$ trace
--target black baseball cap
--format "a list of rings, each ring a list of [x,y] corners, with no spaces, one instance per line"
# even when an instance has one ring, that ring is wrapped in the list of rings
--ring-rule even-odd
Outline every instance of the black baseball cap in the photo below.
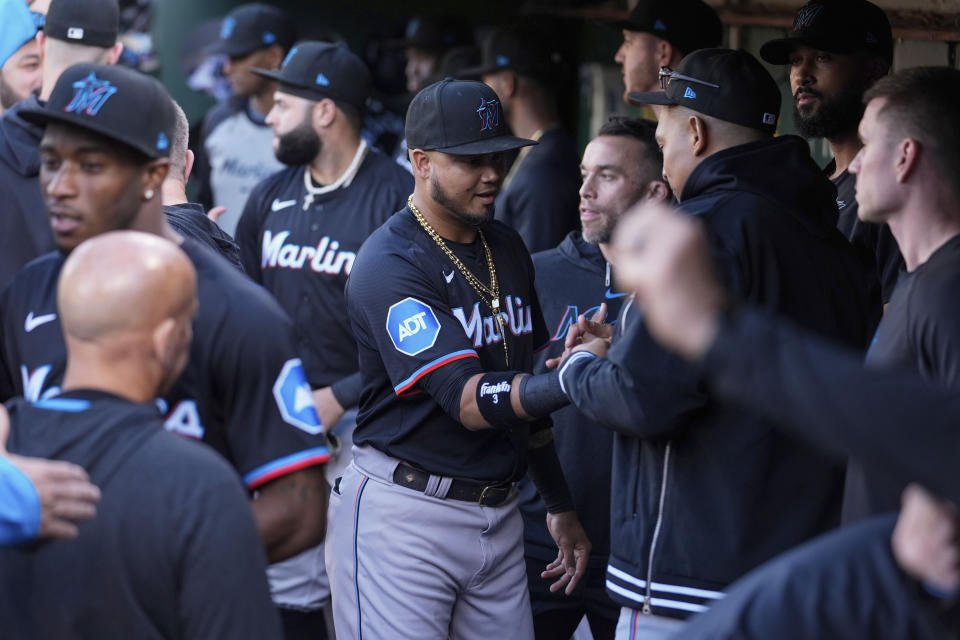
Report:
[[[117,0],[52,0],[47,12],[43,29],[46,37],[72,43],[104,48],[112,46],[116,43],[119,31],[119,9]]]
[[[287,50],[296,40],[296,29],[289,15],[284,11],[276,7],[261,3],[243,4],[230,12],[222,21],[219,40],[210,47],[209,52],[223,54],[234,57],[247,55],[257,50],[276,44]]]
[[[699,49],[720,47],[722,39],[722,24],[715,10],[702,0],[639,0],[626,20],[610,23],[618,28],[649,33],[669,42],[685,55]]]
[[[280,70],[251,69],[255,74],[279,81],[279,91],[311,100],[331,99],[344,103],[362,111],[371,93],[371,75],[363,61],[343,45],[314,41],[303,41],[293,47],[287,55]]]
[[[537,144],[535,141],[511,135],[504,118],[498,95],[487,85],[478,81],[447,78],[423,88],[414,98],[407,111],[405,130],[408,149],[434,150],[453,155],[476,155],[500,152]]]
[[[389,40],[383,44],[389,48],[414,48],[441,52],[454,47],[473,44],[473,37],[470,29],[462,20],[451,17],[414,17],[408,22],[403,39]]]
[[[631,103],[657,105],[679,105],[721,120],[771,133],[775,131],[781,103],[780,91],[773,77],[755,57],[742,50],[720,49],[702,49],[689,54],[681,60],[675,72],[661,67],[661,76],[667,73],[671,74],[664,91],[630,93],[628,97]]]
[[[174,134],[176,116],[172,100],[163,86],[155,79],[127,67],[83,63],[72,66],[60,75],[46,105],[20,110],[20,115],[29,122],[40,125],[62,123],[90,131],[123,144],[152,158],[168,157]]]
[[[773,64],[787,64],[793,50],[800,45],[832,53],[845,54],[860,52],[874,53],[892,64],[893,56],[893,39],[889,19],[881,8],[866,0],[811,0],[798,11],[790,37],[772,40],[762,45],[760,55],[767,62]]]
[[[502,28],[492,32],[483,44],[481,61],[479,65],[463,69],[457,73],[457,77],[477,79],[486,74],[504,70],[512,70],[520,75],[542,79],[550,79],[556,74],[560,59],[559,52],[551,50],[541,37],[529,30]]]

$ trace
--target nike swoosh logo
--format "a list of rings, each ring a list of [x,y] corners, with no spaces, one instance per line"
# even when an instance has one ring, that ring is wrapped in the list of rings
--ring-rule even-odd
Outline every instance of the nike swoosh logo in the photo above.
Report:
[[[54,321],[56,318],[56,313],[47,314],[35,317],[32,311],[27,314],[24,326],[25,330],[27,333],[31,332],[38,327],[44,324]]]
[[[287,208],[296,204],[296,200],[279,201],[279,199],[274,199],[271,206],[271,210],[274,212]]]
[[[444,271],[444,277],[447,283],[451,283],[455,275],[455,271],[451,271],[448,275]]]
[[[629,295],[626,293],[613,293],[611,289],[608,288],[605,293],[605,299],[615,299]]]

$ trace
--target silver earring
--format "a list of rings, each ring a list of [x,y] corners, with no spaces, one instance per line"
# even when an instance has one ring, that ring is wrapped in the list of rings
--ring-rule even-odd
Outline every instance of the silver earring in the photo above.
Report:
[[[144,197],[147,201],[148,200],[152,199],[154,195],[154,190],[150,189],[149,189],[144,192]]]

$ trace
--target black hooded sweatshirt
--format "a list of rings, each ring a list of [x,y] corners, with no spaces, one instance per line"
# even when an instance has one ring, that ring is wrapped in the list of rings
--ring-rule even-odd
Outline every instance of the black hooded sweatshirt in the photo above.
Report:
[[[646,331],[640,313],[628,314],[623,336],[615,342],[607,360],[582,358],[563,370],[564,383],[573,403],[589,416],[615,430],[610,559],[607,588],[616,602],[649,613],[682,618],[707,608],[733,580],[772,557],[838,524],[843,475],[842,464],[778,432],[771,423],[713,398],[696,369],[658,347]],[[836,229],[835,189],[811,159],[805,141],[790,135],[731,147],[706,158],[690,175],[682,191],[680,207],[705,223],[716,263],[733,298],[790,317],[807,328],[861,350],[865,349],[879,314],[879,295],[870,266],[863,263]]]

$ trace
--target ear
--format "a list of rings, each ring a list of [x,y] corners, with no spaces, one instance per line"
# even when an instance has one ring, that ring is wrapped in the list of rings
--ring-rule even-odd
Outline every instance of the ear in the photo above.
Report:
[[[143,185],[142,192],[153,191],[159,194],[161,186],[169,171],[170,164],[168,159],[164,158],[160,158],[152,161],[146,165],[143,175]]]
[[[668,186],[662,180],[651,180],[646,186],[643,191],[642,200],[650,202],[664,202],[668,197],[670,192]]]
[[[689,115],[687,122],[687,127],[692,155],[695,157],[705,153],[708,145],[708,135],[706,123],[702,118],[694,115]]]
[[[423,180],[429,179],[432,167],[430,155],[425,151],[420,149],[413,149],[408,152],[413,170],[416,177]]]
[[[917,140],[910,138],[906,138],[900,142],[896,150],[896,178],[898,183],[905,183],[917,168],[919,164],[922,152],[922,148],[920,144]]]
[[[324,98],[315,104],[312,108],[312,121],[315,127],[318,131],[328,127],[336,120],[337,114],[337,108],[335,103],[332,99]]]
[[[45,56],[45,49],[46,37],[44,32],[40,29],[35,36],[38,43],[38,46],[40,50],[41,59]]]
[[[188,149],[185,156],[185,168],[183,177],[183,181],[185,185],[188,183],[193,168],[195,163],[195,155],[193,151]]]
[[[888,74],[890,70],[889,64],[884,60],[878,57],[874,57],[868,64],[866,71],[870,85]]]
[[[151,335],[152,340],[153,354],[156,362],[160,364],[164,372],[168,370],[176,359],[174,351],[175,347],[173,337],[176,326],[176,319],[167,317],[155,327]]]
[[[274,44],[269,47],[265,50],[264,63],[268,69],[279,69],[286,55],[280,45]]]
[[[682,57],[677,49],[669,42],[663,39],[658,39],[655,52],[658,67],[666,66],[674,68]]]
[[[116,65],[124,49],[123,42],[118,41],[107,51],[104,63],[108,65]]]
[[[512,71],[507,71],[500,74],[500,83],[501,91],[498,91],[498,94],[501,99],[509,99],[515,96],[517,92],[519,83],[517,74]]]

